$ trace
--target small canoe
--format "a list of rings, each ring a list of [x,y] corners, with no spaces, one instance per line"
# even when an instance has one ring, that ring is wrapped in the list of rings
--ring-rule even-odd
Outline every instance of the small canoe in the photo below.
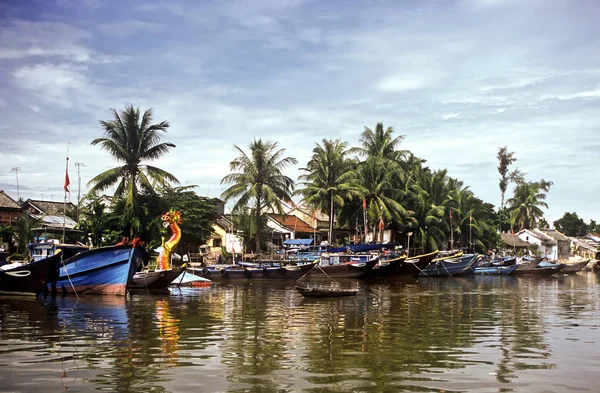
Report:
[[[298,292],[305,297],[334,297],[353,296],[358,293],[358,288],[343,288],[337,287],[315,286],[304,286],[296,285],[295,287]]]

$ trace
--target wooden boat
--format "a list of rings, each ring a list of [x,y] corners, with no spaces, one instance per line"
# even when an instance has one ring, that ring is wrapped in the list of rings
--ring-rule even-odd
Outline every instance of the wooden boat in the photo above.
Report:
[[[419,276],[434,277],[447,277],[452,276],[473,274],[474,269],[477,265],[479,254],[466,254],[457,258],[442,259],[431,263],[419,274]]]
[[[139,272],[136,272],[128,286],[128,289],[136,289],[151,288],[154,283],[158,280],[164,275],[164,271],[143,271]]]
[[[561,270],[561,272],[568,274],[572,273],[576,273],[580,271],[587,266],[590,261],[589,259],[585,259],[583,260],[574,262],[570,261],[566,261],[563,266]]]
[[[188,272],[184,270],[176,279],[172,281],[172,285],[177,286],[210,286],[211,281],[208,279]]]
[[[62,252],[59,251],[57,254],[51,255],[45,258],[34,260],[28,263],[23,264],[19,263],[6,264],[0,267],[0,293],[5,294],[31,294],[33,295],[42,291],[44,284],[51,273],[55,271],[62,258]]]
[[[514,273],[517,267],[516,263],[515,265],[503,266],[488,266],[482,267],[478,266],[474,268],[474,274],[479,275],[509,275]]]
[[[563,266],[563,264],[553,264],[545,266],[539,266],[540,263],[538,259],[524,263],[518,264],[514,274],[521,275],[538,275],[542,276],[547,275],[551,275],[557,273]]]
[[[341,278],[359,278],[364,276],[371,272],[372,270],[378,262],[378,256],[368,261],[362,262],[356,262],[352,261],[333,264],[323,264],[323,260],[318,264],[319,269],[313,269],[307,272],[307,276],[318,278],[318,277]]]
[[[304,283],[306,284],[300,284],[295,286],[296,290],[304,297],[334,297],[353,296],[357,294],[359,289],[358,287],[353,287],[347,288],[341,287],[332,283],[332,285],[314,284]]]
[[[440,251],[435,251],[430,253],[417,256],[405,259],[402,263],[399,274],[416,276],[435,259],[439,252]]]
[[[214,282],[245,282],[259,280],[296,280],[302,277],[316,265],[316,261],[312,263],[297,264],[276,266],[264,266],[222,265],[210,265],[201,269],[187,268],[186,271],[206,278]]]
[[[64,261],[59,268],[57,281],[50,282],[51,291],[55,292],[60,291],[64,293],[125,295],[127,287],[131,282],[136,270],[142,263],[143,251],[130,245],[120,245],[116,246],[102,247],[82,252]]]
[[[161,272],[163,273],[151,286],[151,288],[165,288],[172,284],[175,279],[183,272],[185,271],[185,267],[173,267],[167,270]]]
[[[407,259],[406,254],[401,256],[396,256],[391,258],[387,258],[383,259],[380,257],[378,262],[373,268],[370,275],[379,277],[400,274],[402,267],[402,263]]]

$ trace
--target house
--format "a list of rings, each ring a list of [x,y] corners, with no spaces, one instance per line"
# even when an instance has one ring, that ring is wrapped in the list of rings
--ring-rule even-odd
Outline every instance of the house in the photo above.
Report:
[[[501,241],[503,244],[505,249],[511,249],[515,251],[519,251],[523,252],[527,251],[527,250],[530,245],[527,241],[522,240],[518,235],[511,233],[500,233]]]
[[[22,210],[20,205],[4,191],[0,189],[0,227],[11,227],[15,221],[19,219],[22,215]],[[12,236],[7,233],[0,237],[0,250],[8,250],[10,245],[12,241]]]
[[[74,215],[76,208],[74,204],[70,202],[66,203],[60,202],[48,201],[28,199],[22,206],[23,211],[33,218],[39,220],[40,224],[35,228],[32,228],[37,240],[47,240],[51,238],[61,238],[64,231],[66,237],[74,239],[84,232],[75,229],[77,222],[70,217]]]
[[[311,208],[305,205],[296,205],[286,214],[291,215],[298,217],[301,220],[306,223],[314,229],[315,238],[317,244],[324,240],[328,238],[329,224],[329,216],[318,210],[312,211],[314,212],[310,214]]]
[[[228,217],[220,214],[212,228],[213,234],[207,241],[205,245],[201,246],[202,254],[206,256],[209,259],[215,259],[216,254],[221,252],[221,248],[224,246],[227,252],[234,253],[243,253],[243,239],[238,235],[233,223]]]
[[[593,244],[585,238],[571,238],[571,244],[573,251],[573,255],[578,255],[584,258],[595,259],[600,258],[600,250],[598,246]]]
[[[316,234],[316,229],[295,215],[285,214],[281,215],[271,213],[267,215],[267,227],[272,230],[272,243],[278,246],[282,246],[284,241],[287,239],[296,239],[303,238],[305,239],[314,238]]]
[[[548,257],[551,259],[558,259],[556,260],[564,259],[568,259],[570,255],[570,250],[571,242],[570,238],[565,235],[557,230],[553,229],[535,229],[534,231],[538,232],[550,237],[557,242],[557,251],[554,257]]]
[[[20,205],[4,191],[0,189],[0,226],[11,226],[18,218],[22,216],[22,209]]]
[[[552,260],[564,259],[569,257],[570,249],[570,239],[563,234],[553,229],[539,229],[537,228],[532,230],[524,229],[518,232],[517,236],[521,239],[532,245],[537,245],[542,256]]]

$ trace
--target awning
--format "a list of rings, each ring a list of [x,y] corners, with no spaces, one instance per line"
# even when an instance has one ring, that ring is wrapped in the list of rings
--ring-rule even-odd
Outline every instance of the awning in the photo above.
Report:
[[[284,245],[290,245],[303,246],[307,246],[312,244],[314,239],[310,238],[312,239],[288,239],[283,242]]]

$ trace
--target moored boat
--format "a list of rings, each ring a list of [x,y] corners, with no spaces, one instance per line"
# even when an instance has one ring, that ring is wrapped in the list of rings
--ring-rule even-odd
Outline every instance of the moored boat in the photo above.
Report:
[[[569,261],[565,261],[564,265],[560,271],[567,274],[572,273],[576,273],[580,271],[588,265],[590,261],[589,259],[583,259],[585,260],[576,261],[574,262],[570,260]]]
[[[334,264],[323,264],[323,261],[318,265],[319,269],[313,269],[307,272],[307,275],[311,277],[348,278],[360,278],[370,273],[378,262],[379,258],[375,257],[370,260],[362,262],[354,261],[342,262]]]
[[[440,251],[435,251],[430,253],[417,256],[405,259],[402,263],[399,274],[416,276],[435,259],[439,252]]]
[[[187,272],[204,277],[214,282],[245,282],[259,280],[296,280],[302,277],[316,265],[316,262],[311,263],[274,266],[267,266],[250,264],[245,266],[241,265],[210,265],[201,269],[191,268],[187,268]]]
[[[542,276],[546,275],[548,276],[557,273],[563,266],[563,264],[546,264],[546,266],[541,266],[539,260],[534,260],[524,263],[518,264],[514,274],[521,275],[537,275]]]
[[[488,266],[482,267],[478,266],[474,268],[474,274],[481,275],[509,275],[514,273],[517,267],[516,263],[515,265],[503,266]]]
[[[342,287],[333,283],[330,285],[316,284],[310,283],[303,283],[295,286],[296,290],[304,297],[334,297],[353,296],[357,294],[359,289],[358,287]]]
[[[143,271],[139,272],[136,272],[128,286],[128,289],[134,289],[151,288],[154,283],[158,280],[164,275],[164,271]]]
[[[383,276],[395,275],[400,273],[402,268],[402,263],[407,259],[406,254],[401,256],[387,257],[380,257],[378,263],[372,268],[371,275],[380,277]]]
[[[120,245],[116,246],[102,247],[82,252],[64,261],[59,268],[57,281],[49,283],[53,292],[84,294],[98,294],[125,295],[127,287],[131,282],[137,267],[141,266],[143,255],[141,250],[130,245]]]
[[[0,293],[5,294],[35,294],[42,291],[44,284],[51,273],[55,271],[62,258],[62,252],[59,251],[58,253],[26,263],[11,263],[0,266]]]
[[[419,276],[432,277],[447,277],[452,276],[473,274],[474,269],[477,265],[479,254],[464,254],[463,256],[456,258],[442,259],[431,263],[419,273]]]

